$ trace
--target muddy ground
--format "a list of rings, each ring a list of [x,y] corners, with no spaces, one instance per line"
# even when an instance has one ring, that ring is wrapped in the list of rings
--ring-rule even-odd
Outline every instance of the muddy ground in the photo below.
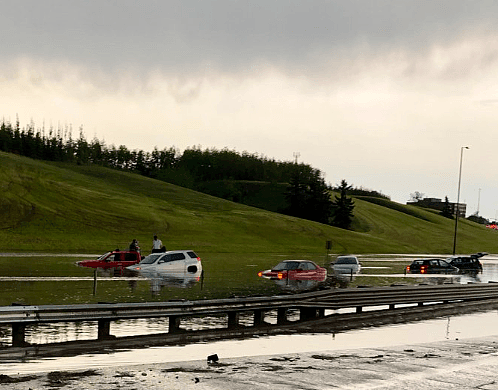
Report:
[[[41,374],[23,375],[0,375],[0,389],[131,389],[195,389],[199,390],[250,389],[403,389],[498,389],[498,336],[477,339],[453,340],[429,344],[416,344],[380,349],[360,349],[313,353],[307,353],[227,359],[220,356],[217,363],[199,361],[103,368],[94,370],[68,372],[63,370]]]

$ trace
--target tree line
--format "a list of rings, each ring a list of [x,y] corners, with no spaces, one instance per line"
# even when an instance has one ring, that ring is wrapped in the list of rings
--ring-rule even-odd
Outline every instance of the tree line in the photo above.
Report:
[[[65,126],[36,128],[33,122],[21,129],[18,118],[15,124],[2,120],[0,127],[0,150],[42,160],[72,163],[82,165],[96,165],[111,168],[131,171],[149,177],[196,190],[203,190],[202,183],[221,181],[244,181],[278,183],[286,183],[285,198],[286,204],[280,211],[289,215],[347,228],[351,223],[334,223],[335,207],[330,195],[330,187],[326,184],[321,171],[306,164],[288,161],[278,161],[256,154],[245,152],[241,153],[227,149],[203,149],[199,146],[190,147],[181,152],[175,147],[166,148],[159,150],[156,146],[151,153],[140,150],[130,150],[125,146],[108,146],[96,137],[87,142],[82,126],[78,130],[78,136],[74,139],[72,126]],[[352,190],[344,181],[342,190],[344,198],[344,189]],[[352,216],[352,207],[348,215]],[[225,197],[230,199],[230,193]]]
[[[108,146],[97,138],[87,141],[81,127],[77,138],[72,137],[72,126],[44,129],[36,129],[32,123],[21,129],[18,121],[13,125],[3,119],[0,128],[0,150],[42,160],[66,162],[80,164],[93,164],[106,167],[133,171],[149,177],[164,179],[169,178],[175,185],[178,178],[171,171],[179,172],[183,182],[200,182],[226,179],[277,182],[288,182],[294,173],[296,164],[292,162],[284,162],[245,152],[241,153],[231,150],[203,149],[199,146],[189,147],[182,153],[175,147],[165,148],[160,150],[156,147],[151,153],[140,150],[130,150],[125,146]],[[317,178],[321,176],[320,171],[307,165],[299,164],[300,168],[307,172],[305,176]]]

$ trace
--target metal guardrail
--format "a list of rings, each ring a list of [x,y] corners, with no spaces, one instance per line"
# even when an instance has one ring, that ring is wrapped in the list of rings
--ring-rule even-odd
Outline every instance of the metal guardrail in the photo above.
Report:
[[[0,324],[10,324],[12,328],[12,346],[25,346],[25,328],[31,324],[80,321],[98,321],[98,339],[110,338],[110,322],[114,320],[144,318],[169,317],[169,333],[178,332],[181,317],[228,314],[228,328],[238,326],[238,316],[241,312],[254,311],[254,326],[264,323],[264,312],[271,310],[278,310],[277,322],[281,323],[286,321],[286,309],[297,308],[301,310],[301,320],[324,316],[325,309],[355,308],[358,313],[366,306],[388,306],[392,309],[401,304],[415,304],[422,305],[428,303],[462,301],[498,298],[498,283],[460,285],[454,284],[431,286],[402,286],[347,289],[330,289],[290,295],[251,297],[241,297],[211,300],[134,303],[109,303],[65,305],[15,306],[0,306]]]
[[[498,298],[498,284],[494,283],[467,284],[463,285],[455,284],[449,284],[433,286],[403,286],[380,288],[370,288],[351,290],[335,290],[335,293],[325,297],[310,298],[303,304],[310,307],[319,307],[329,309],[336,309],[369,306],[377,306],[388,305],[392,307],[401,304],[419,304],[440,302],[463,301],[482,299]]]
[[[282,306],[289,307],[294,307],[306,299],[319,298],[329,295],[331,290],[323,290],[315,292],[291,295],[255,297],[241,297],[225,299],[187,301],[148,302],[144,303],[110,303],[63,305],[17,306],[6,306],[0,307],[0,324],[23,323],[27,324],[34,323],[46,323],[89,320],[152,318],[157,317],[201,315],[260,310],[271,310]]]

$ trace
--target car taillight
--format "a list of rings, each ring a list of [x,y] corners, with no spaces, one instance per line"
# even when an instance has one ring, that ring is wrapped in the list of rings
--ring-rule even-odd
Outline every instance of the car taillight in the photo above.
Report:
[[[257,276],[258,274],[258,277],[262,277],[263,273],[262,272],[258,272]]]
[[[283,279],[284,277],[284,273],[280,272],[277,274],[277,278],[279,279]]]
[[[197,261],[200,262],[201,260],[201,258],[199,257],[197,257]]]
[[[410,266],[407,266],[406,269],[407,272],[410,272]]]
[[[427,265],[423,265],[422,267],[421,265],[420,272],[421,273],[426,273],[427,269]]]

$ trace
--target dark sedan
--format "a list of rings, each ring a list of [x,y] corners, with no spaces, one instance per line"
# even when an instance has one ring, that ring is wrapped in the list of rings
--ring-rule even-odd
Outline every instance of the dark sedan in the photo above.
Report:
[[[406,269],[407,273],[418,274],[455,274],[459,272],[459,268],[455,267],[446,261],[441,259],[417,259],[412,262]]]

